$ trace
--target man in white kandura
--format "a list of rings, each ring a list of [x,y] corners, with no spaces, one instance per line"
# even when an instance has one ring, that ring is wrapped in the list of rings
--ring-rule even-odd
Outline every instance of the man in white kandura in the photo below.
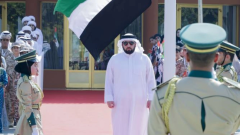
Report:
[[[108,107],[112,109],[112,115],[113,135],[147,135],[147,126],[149,111],[149,109],[153,95],[152,89],[156,87],[156,85],[153,68],[150,60],[147,55],[143,54],[143,49],[139,41],[133,34],[125,34],[118,43],[118,54],[114,55],[110,60],[108,64],[106,73],[105,90],[105,103],[107,103]]]

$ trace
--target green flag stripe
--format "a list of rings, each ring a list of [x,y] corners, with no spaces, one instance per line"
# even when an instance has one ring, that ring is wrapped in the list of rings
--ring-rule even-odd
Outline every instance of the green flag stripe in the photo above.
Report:
[[[67,17],[70,17],[71,13],[76,9],[77,6],[78,8],[78,5],[86,1],[87,0],[58,0],[57,4],[56,5],[54,11],[54,15],[56,11],[58,11],[62,13]]]

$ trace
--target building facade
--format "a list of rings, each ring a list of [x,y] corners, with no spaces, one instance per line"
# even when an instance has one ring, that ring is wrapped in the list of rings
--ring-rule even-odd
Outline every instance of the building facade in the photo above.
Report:
[[[104,89],[105,73],[106,68],[109,60],[113,54],[117,53],[117,42],[121,35],[130,32],[136,34],[142,43],[146,53],[151,49],[151,45],[149,41],[150,37],[157,33],[164,35],[164,29],[167,30],[164,26],[164,0],[152,0],[152,6],[148,9],[123,31],[119,35],[100,55],[97,61],[95,61],[77,37],[68,27],[68,21],[66,17],[60,13],[57,12],[53,15],[53,11],[56,4],[57,0],[7,0],[9,1],[0,0],[0,31],[8,30],[13,34],[12,43],[15,39],[15,35],[22,27],[21,19],[27,15],[32,15],[36,17],[37,27],[43,31],[44,41],[49,42],[51,49],[46,52],[44,60],[44,89]],[[203,18],[204,22],[216,24],[221,26],[226,30],[228,35],[227,40],[235,45],[240,46],[240,0],[208,0],[203,2]],[[176,28],[181,28],[188,24],[195,23],[198,21],[198,9],[197,0],[177,0],[176,10],[177,12],[177,17]]]

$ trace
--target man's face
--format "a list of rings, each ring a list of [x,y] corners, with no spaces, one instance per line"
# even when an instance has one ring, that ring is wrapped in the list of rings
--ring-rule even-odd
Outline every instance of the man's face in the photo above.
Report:
[[[217,63],[217,65],[221,65],[223,63],[224,59],[225,56],[223,52],[217,52],[219,53]]]
[[[126,54],[131,54],[135,51],[136,43],[135,41],[127,40],[126,40],[122,42],[123,49]]]
[[[29,30],[25,30],[22,32],[27,33],[31,35],[31,32]]]
[[[23,35],[18,35],[18,38],[23,37],[25,36]]]
[[[29,21],[24,21],[23,25],[26,26],[28,22]]]
[[[20,52],[20,47],[14,46],[13,48],[12,46],[12,51],[14,54],[18,54],[19,56]]]
[[[29,45],[33,45],[32,44],[31,40],[26,40]]]
[[[8,45],[10,41],[9,39],[2,39],[1,41],[2,47],[3,49],[7,49],[8,47]]]
[[[29,26],[33,29],[31,30],[34,31],[35,26],[31,24],[27,25]]]
[[[156,45],[156,40],[152,38],[150,39],[150,43],[154,45],[155,43]]]
[[[33,40],[37,42],[37,38],[36,37],[32,37]]]

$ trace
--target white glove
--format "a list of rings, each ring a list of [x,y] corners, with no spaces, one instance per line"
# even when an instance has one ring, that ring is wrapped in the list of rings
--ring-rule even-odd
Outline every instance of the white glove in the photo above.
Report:
[[[38,129],[39,128],[35,127],[31,129],[33,130],[32,135],[39,135]]]

